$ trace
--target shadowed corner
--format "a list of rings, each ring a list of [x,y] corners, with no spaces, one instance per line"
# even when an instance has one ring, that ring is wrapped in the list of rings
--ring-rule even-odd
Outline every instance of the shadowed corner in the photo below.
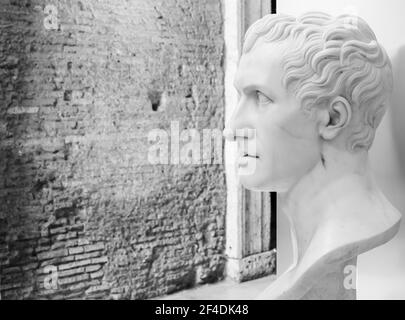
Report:
[[[399,159],[399,163],[405,164],[405,128],[403,125],[403,119],[405,119],[405,90],[402,88],[405,88],[405,46],[401,46],[397,53],[392,60],[392,64],[394,76],[394,88],[391,101],[392,130],[394,143],[398,154]],[[405,165],[401,165],[400,169],[403,177],[405,178]]]
[[[32,48],[31,44],[27,45],[27,34],[14,32],[15,24],[10,18],[10,23],[2,29],[2,40],[4,44],[0,68],[2,75],[0,86],[2,93],[0,99],[2,103],[0,110],[0,221],[0,299],[8,299],[14,295],[21,298],[28,297],[35,286],[34,272],[30,270],[23,270],[21,264],[30,265],[33,255],[33,244],[36,240],[36,235],[38,231],[33,223],[32,210],[26,204],[27,199],[34,199],[36,193],[40,192],[44,184],[36,178],[37,171],[33,163],[34,152],[29,150],[24,146],[25,138],[30,133],[29,128],[31,123],[37,122],[37,112],[30,112],[36,108],[21,108],[27,98],[27,82],[23,80],[27,75],[31,62],[29,58]]]
[[[405,128],[403,124],[405,117],[405,45],[402,45],[398,50],[392,61],[392,66],[394,75],[394,87],[391,101],[392,133],[394,145],[397,153],[400,177],[398,177],[398,183],[394,185],[393,189],[396,189],[398,194],[398,199],[403,199],[401,195],[403,189],[405,178]],[[399,210],[402,215],[402,223],[397,237],[400,239],[398,243],[405,240],[405,221],[404,214],[405,202],[400,200]],[[398,269],[405,267],[405,259],[400,257],[400,265]]]

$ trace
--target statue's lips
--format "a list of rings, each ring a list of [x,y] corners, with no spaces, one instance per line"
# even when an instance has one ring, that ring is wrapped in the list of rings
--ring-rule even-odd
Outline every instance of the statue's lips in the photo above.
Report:
[[[259,158],[259,156],[255,155],[244,154],[242,157],[245,158],[246,157],[255,158]]]
[[[249,162],[254,160],[258,160],[259,158],[259,156],[255,155],[244,154],[239,157],[237,161],[239,167],[244,167],[248,166]]]

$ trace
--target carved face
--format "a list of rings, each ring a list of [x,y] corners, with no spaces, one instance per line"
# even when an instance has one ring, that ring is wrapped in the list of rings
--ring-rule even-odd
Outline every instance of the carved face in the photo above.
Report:
[[[255,129],[255,137],[248,139],[249,143],[255,144],[256,154],[246,154],[246,144],[241,143],[247,139],[237,137],[239,153],[238,157],[240,181],[246,188],[259,191],[286,191],[320,161],[320,140],[316,121],[312,119],[301,109],[299,101],[283,87],[282,82],[283,71],[281,61],[284,52],[287,48],[288,42],[276,43],[265,43],[260,38],[252,49],[241,57],[234,83],[240,97],[238,105],[229,124],[229,128],[235,132],[239,129]],[[247,165],[255,168],[253,173],[247,175],[243,168]]]

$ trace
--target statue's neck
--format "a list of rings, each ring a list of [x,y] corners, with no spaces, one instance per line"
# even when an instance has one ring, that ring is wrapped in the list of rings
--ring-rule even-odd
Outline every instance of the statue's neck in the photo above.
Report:
[[[339,221],[340,217],[346,216],[344,211],[337,209],[344,203],[355,193],[366,190],[372,191],[375,186],[370,173],[367,151],[361,151],[355,154],[330,149],[325,152],[321,161],[306,175],[286,193],[280,195],[280,207],[290,220],[294,253],[294,262],[297,263],[305,253],[314,235],[318,230],[319,227],[324,225],[328,220]],[[343,218],[347,221],[346,217]]]
[[[347,266],[355,269],[358,255],[390,240],[398,230],[401,216],[380,191],[371,175],[366,151],[353,154],[328,150],[324,154],[324,163],[321,161],[285,194],[279,194],[280,209],[288,216],[291,224],[294,256],[294,262],[289,270],[280,275],[276,281],[264,291],[259,298],[272,299],[300,299],[320,297],[330,299],[351,299],[355,297],[355,290],[347,290],[343,285]]]

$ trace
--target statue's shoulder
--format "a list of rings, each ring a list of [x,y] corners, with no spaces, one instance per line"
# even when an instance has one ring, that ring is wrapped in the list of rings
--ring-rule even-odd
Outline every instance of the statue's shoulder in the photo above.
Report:
[[[313,240],[315,241],[323,239],[322,244],[322,251],[324,255],[331,255],[332,252],[340,252],[340,254],[333,254],[337,257],[341,256],[339,259],[350,258],[383,244],[393,238],[398,231],[400,226],[402,215],[389,201],[379,189],[372,190],[363,190],[350,193],[350,196],[342,199],[329,207],[330,213],[325,216],[330,218],[327,218],[321,223]]]
[[[339,212],[331,212],[330,217],[320,224],[312,239],[312,240],[300,262],[294,270],[294,280],[295,286],[306,288],[317,278],[324,278],[337,276],[344,277],[344,269],[347,264],[356,264],[349,261],[356,261],[358,255],[384,244],[393,238],[397,233],[399,229],[401,221],[401,215],[395,207],[382,195],[369,195],[363,194],[358,196],[355,200],[348,199],[335,205],[329,210],[339,210]]]

